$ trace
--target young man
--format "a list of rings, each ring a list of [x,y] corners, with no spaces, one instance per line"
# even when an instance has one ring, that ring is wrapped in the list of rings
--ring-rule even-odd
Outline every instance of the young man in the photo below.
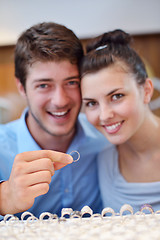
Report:
[[[0,214],[4,215],[8,213],[16,214],[18,217],[24,211],[28,210],[38,217],[42,212],[47,211],[60,215],[62,208],[70,207],[74,210],[79,210],[85,205],[89,205],[95,213],[101,211],[101,201],[97,177],[97,165],[96,160],[98,152],[103,148],[106,143],[103,136],[89,125],[82,113],[78,116],[81,105],[80,81],[79,72],[79,65],[83,55],[83,50],[80,42],[73,32],[64,26],[54,23],[49,22],[35,25],[23,33],[17,41],[15,52],[15,74],[18,89],[20,93],[26,100],[28,107],[23,113],[21,118],[15,121],[0,126]],[[69,153],[76,149],[80,154],[80,161],[72,163],[71,157],[62,153]]]

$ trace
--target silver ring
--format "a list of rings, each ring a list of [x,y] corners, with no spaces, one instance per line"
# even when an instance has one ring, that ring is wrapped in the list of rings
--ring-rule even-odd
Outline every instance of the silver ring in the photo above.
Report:
[[[42,221],[43,220],[46,218],[48,220],[52,220],[52,216],[53,214],[49,212],[44,212],[40,214],[39,219],[40,220]]]
[[[102,217],[100,213],[95,213],[91,215],[91,219],[97,218],[102,219]]]
[[[3,219],[5,223],[8,221],[12,221],[19,220],[18,217],[15,216],[11,214],[7,214],[3,217],[5,218]]]
[[[79,211],[73,211],[70,215],[71,220],[73,218],[81,218],[82,216],[81,212]]]
[[[69,153],[71,154],[68,155],[72,156],[73,160],[73,162],[77,162],[80,158],[80,153],[77,151],[75,150]],[[77,159],[74,159],[72,155],[74,154],[72,153],[76,153],[78,155]]]
[[[101,213],[101,215],[104,219],[106,213],[111,213],[113,217],[115,214],[115,213],[113,209],[109,207],[107,207],[103,209]]]
[[[71,208],[62,208],[61,213],[61,217],[65,217],[65,215],[69,216],[70,218],[71,213],[72,215],[73,209]]]
[[[128,204],[125,204],[121,207],[120,212],[121,217],[125,211],[129,211],[131,214],[132,216],[133,214],[133,210],[132,206]]]
[[[22,221],[27,220],[27,218],[31,217],[35,217],[34,216],[31,212],[27,211],[26,211],[22,213],[21,218]]]
[[[91,217],[93,213],[92,209],[88,206],[84,206],[81,210],[82,217],[84,214],[89,214]]]

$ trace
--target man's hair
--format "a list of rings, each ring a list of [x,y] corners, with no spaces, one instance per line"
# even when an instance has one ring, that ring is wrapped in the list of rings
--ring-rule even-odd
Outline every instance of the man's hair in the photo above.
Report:
[[[62,25],[52,22],[44,22],[35,25],[23,32],[19,38],[16,45],[15,50],[15,75],[20,81],[25,88],[26,79],[27,77],[28,69],[31,65],[37,61],[45,62],[50,61],[54,61],[58,62],[64,60],[70,61],[70,63],[75,64],[79,67],[81,60],[83,56],[83,50],[81,42],[73,32],[73,31]]]

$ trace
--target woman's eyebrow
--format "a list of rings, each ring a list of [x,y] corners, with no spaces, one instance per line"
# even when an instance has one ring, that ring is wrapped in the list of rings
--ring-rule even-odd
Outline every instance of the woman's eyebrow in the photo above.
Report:
[[[87,101],[93,100],[93,98],[84,98],[86,97],[82,98],[82,100]]]
[[[113,94],[122,88],[117,88],[113,90],[106,94],[106,96],[109,96]],[[85,97],[81,99],[88,101],[89,100],[94,100],[94,98],[89,98]]]
[[[106,96],[110,96],[111,95],[117,91],[121,89],[122,88],[117,88],[113,90],[106,94]]]

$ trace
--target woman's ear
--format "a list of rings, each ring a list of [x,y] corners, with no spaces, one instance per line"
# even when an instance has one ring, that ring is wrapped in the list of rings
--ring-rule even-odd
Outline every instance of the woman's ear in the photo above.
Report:
[[[144,103],[147,104],[150,102],[153,95],[154,87],[153,88],[153,83],[151,79],[147,78],[145,83],[144,86]]]
[[[21,96],[25,98],[26,97],[26,93],[24,87],[18,78],[16,78],[16,82],[17,88]]]

